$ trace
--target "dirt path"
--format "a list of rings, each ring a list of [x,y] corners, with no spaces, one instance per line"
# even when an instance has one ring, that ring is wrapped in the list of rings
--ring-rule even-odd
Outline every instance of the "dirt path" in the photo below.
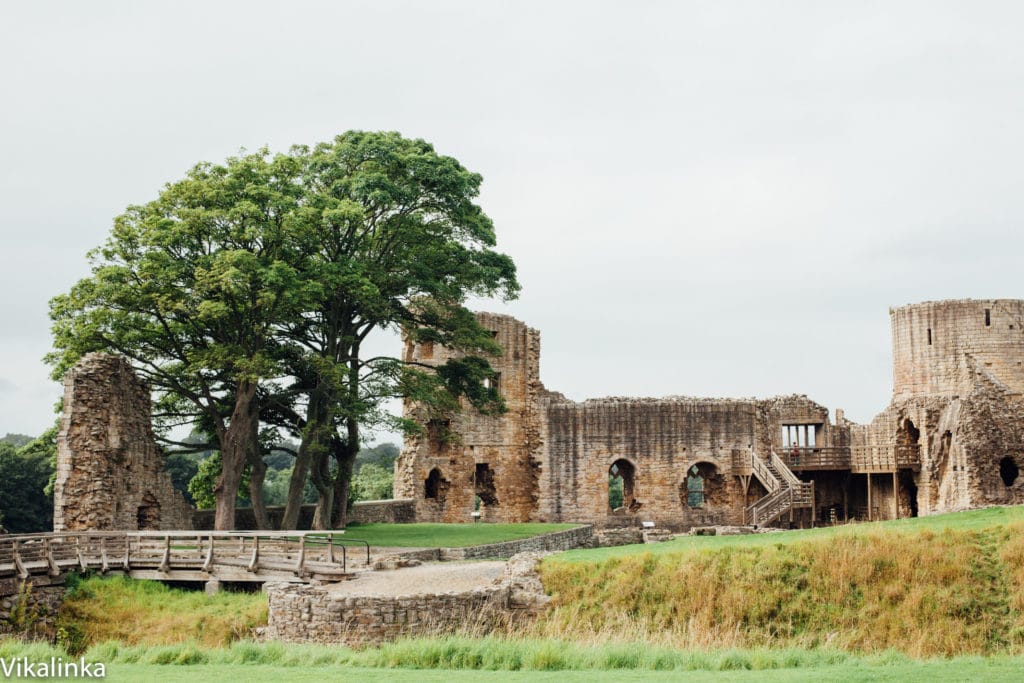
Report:
[[[505,561],[484,561],[480,562],[441,562],[397,569],[360,572],[353,579],[330,585],[327,589],[333,593],[352,595],[379,595],[394,596],[466,591],[490,585],[503,574],[506,565]]]

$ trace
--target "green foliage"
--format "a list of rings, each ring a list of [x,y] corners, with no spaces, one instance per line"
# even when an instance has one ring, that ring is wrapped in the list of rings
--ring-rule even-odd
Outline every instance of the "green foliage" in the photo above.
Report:
[[[393,490],[393,470],[372,463],[368,463],[363,465],[353,477],[351,483],[350,500],[354,502],[364,500],[376,500],[391,499]]]
[[[263,494],[265,504],[269,506],[282,506],[286,504],[292,473],[292,467],[279,470],[269,468],[264,479]],[[316,491],[311,481],[307,478],[303,489],[302,504],[311,504],[317,501]]]
[[[195,455],[171,452],[167,454],[165,458],[164,469],[170,474],[173,487],[183,495],[189,504],[195,505],[195,501],[189,488],[191,480],[198,474],[200,465],[199,461]]]
[[[33,440],[31,436],[13,433],[7,433],[4,437],[0,438],[0,443],[10,444],[16,448],[20,448]]]
[[[213,509],[216,505],[216,496],[214,488],[222,469],[222,462],[220,452],[219,450],[197,464],[196,472],[188,482],[187,487],[188,495],[197,509]],[[252,504],[247,495],[249,483],[247,470],[240,479],[241,483],[236,498],[236,507],[248,507]]]
[[[354,471],[358,472],[363,465],[370,464],[378,466],[385,469],[391,470],[400,452],[399,447],[392,443],[386,442],[375,446],[362,448],[356,457]]]
[[[4,527],[11,533],[26,533],[52,530],[53,509],[52,496],[46,490],[54,471],[53,456],[46,436],[34,440],[18,450],[8,443],[0,443],[0,510],[2,514]]]
[[[624,500],[624,483],[622,477],[609,475],[608,482],[609,491],[608,495],[609,505],[612,510],[622,507]]]
[[[398,134],[350,131],[316,147],[293,147],[288,154],[271,155],[267,149],[229,159],[222,165],[199,163],[184,179],[167,185],[156,199],[118,216],[107,244],[89,254],[93,274],[51,301],[55,351],[48,356],[57,377],[89,351],[112,351],[127,356],[156,391],[155,420],[161,429],[191,423],[220,441],[222,503],[232,501],[246,460],[256,456],[257,420],[301,440],[297,465],[303,482],[308,470],[325,503],[351,473],[362,428],[375,425],[416,430],[416,424],[386,414],[383,402],[399,396],[417,400],[430,415],[458,410],[460,395],[479,410],[493,414],[505,409],[501,396],[484,382],[495,374],[485,358],[501,351],[462,303],[470,296],[514,298],[519,290],[512,259],[495,251],[493,224],[474,201],[482,179],[422,140],[406,140]],[[366,357],[361,344],[373,330],[403,330],[411,336],[449,345],[463,354],[436,370],[388,356]]]

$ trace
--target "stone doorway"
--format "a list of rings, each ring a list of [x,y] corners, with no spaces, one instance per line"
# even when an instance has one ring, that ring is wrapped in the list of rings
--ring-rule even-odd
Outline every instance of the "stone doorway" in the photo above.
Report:
[[[139,531],[160,530],[160,504],[151,492],[147,492],[143,497],[142,502],[137,511],[137,527]]]

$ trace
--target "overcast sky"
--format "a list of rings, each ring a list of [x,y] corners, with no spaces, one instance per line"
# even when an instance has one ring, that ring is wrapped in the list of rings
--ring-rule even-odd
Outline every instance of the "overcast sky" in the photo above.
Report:
[[[84,252],[104,241],[114,217],[128,205],[147,201],[199,160],[220,161],[239,150],[323,141],[347,129],[390,130],[425,139],[485,177],[480,203],[495,222],[500,249],[515,258],[523,291],[519,301],[483,307],[513,314],[542,331],[542,380],[575,400],[610,395],[767,396],[799,392],[865,422],[887,405],[892,384],[888,306],[945,298],[1023,298],[1019,265],[1024,244],[1024,5],[1013,2],[436,2],[90,2],[10,2],[0,5],[0,221],[4,257],[0,275],[0,432],[39,433],[51,424],[60,389],[40,359],[50,347],[47,300],[88,273]]]

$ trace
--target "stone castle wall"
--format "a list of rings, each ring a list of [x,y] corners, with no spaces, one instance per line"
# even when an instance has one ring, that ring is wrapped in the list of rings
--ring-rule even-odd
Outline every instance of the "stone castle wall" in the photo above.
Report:
[[[192,509],[172,486],[169,474],[163,470],[163,455],[154,438],[150,420],[150,394],[148,386],[137,377],[128,362],[123,357],[96,353],[86,355],[66,374],[54,491],[54,531],[92,530],[190,529]]]
[[[422,437],[407,439],[402,455],[396,464],[395,496],[417,499],[417,520],[440,522],[472,522],[476,495],[481,498],[481,520],[491,522],[514,522],[529,519],[537,506],[537,481],[540,463],[535,459],[539,430],[538,398],[543,389],[539,379],[540,336],[538,332],[509,316],[479,313],[479,323],[493,332],[504,353],[490,361],[499,374],[498,385],[509,411],[501,417],[487,417],[466,409],[447,424],[434,422]],[[453,356],[451,350],[438,345],[406,343],[404,359],[440,366]],[[435,472],[429,492],[427,482]],[[446,441],[447,434],[456,438]]]
[[[917,447],[920,467],[821,469],[800,471],[799,478],[814,482],[814,514],[876,519],[1024,502],[1024,478],[1015,475],[1024,465],[1024,300],[963,300],[919,304],[892,309],[894,392],[892,404],[868,425],[857,425],[838,416],[833,426],[826,408],[800,396],[769,399],[611,398],[575,402],[544,388],[539,379],[539,333],[511,317],[478,313],[481,324],[493,330],[506,352],[492,363],[502,375],[500,388],[511,409],[505,416],[485,417],[468,408],[446,425],[458,439],[444,444],[427,437],[409,440],[396,468],[396,492],[417,499],[417,517],[422,520],[467,521],[476,495],[483,497],[482,517],[496,521],[577,521],[605,526],[636,525],[645,520],[673,528],[742,523],[744,508],[767,493],[757,480],[733,468],[751,453],[765,457],[794,443],[811,448],[868,449],[891,456],[897,447]],[[406,358],[424,362],[445,362],[447,350],[406,343]],[[624,470],[625,502],[621,509],[609,510],[609,474]],[[688,477],[693,474],[704,480],[704,504],[688,506]],[[491,495],[481,495],[480,466],[493,470]],[[440,474],[431,485],[430,471]]]
[[[917,396],[953,396],[970,393],[974,382],[975,369],[986,369],[1014,393],[1024,393],[1024,300],[956,300],[921,303],[890,309],[893,339],[894,400]]]

